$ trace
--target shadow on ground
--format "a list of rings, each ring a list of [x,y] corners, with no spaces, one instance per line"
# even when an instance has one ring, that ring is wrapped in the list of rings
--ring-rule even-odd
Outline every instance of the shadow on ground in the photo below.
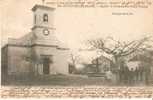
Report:
[[[16,78],[12,77],[14,78],[9,78],[6,80],[2,82],[2,85],[6,86],[10,86],[14,85],[17,86],[33,86],[46,85],[61,86],[79,86],[94,85],[113,85],[115,84],[111,82],[107,82],[104,77],[95,77],[79,76],[74,76],[58,75],[49,75],[44,76],[35,77],[23,78]]]

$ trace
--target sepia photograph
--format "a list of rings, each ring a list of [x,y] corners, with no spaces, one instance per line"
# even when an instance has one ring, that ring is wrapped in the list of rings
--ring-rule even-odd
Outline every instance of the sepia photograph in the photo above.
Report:
[[[83,0],[18,0],[1,0],[1,52],[1,84],[3,87],[30,86],[30,87],[37,86],[44,86],[77,87],[91,86],[110,87],[153,87],[153,8],[152,1],[143,2],[139,0],[135,0],[139,2],[121,2],[121,0],[87,0],[87,3]]]

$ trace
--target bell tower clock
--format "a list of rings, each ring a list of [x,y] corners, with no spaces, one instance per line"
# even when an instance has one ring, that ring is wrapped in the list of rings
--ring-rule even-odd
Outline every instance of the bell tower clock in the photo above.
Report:
[[[35,33],[36,38],[37,36],[37,41],[39,40],[44,41],[42,40],[46,41],[44,40],[49,40],[52,36],[54,32],[53,23],[54,19],[53,17],[55,8],[54,10],[54,8],[42,5],[35,5],[32,9],[34,17],[32,31],[34,35]]]

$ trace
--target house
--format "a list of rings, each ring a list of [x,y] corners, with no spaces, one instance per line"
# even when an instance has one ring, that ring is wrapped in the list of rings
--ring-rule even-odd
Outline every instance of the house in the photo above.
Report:
[[[134,56],[130,59],[129,59],[128,63],[132,63],[128,66],[134,67],[136,67],[132,69],[135,69],[137,66],[138,69],[142,68],[144,73],[145,73],[144,76],[145,78],[145,76],[148,77],[152,82],[153,80],[153,76],[152,78],[153,74],[153,51],[151,50],[146,50],[144,51],[139,54],[139,53]]]
[[[88,72],[91,73],[89,72],[98,73],[104,73],[109,70],[111,69],[111,61],[109,59],[102,55],[102,56],[96,58],[92,60],[90,64],[86,64],[86,68],[87,72]]]
[[[73,61],[73,64],[71,60],[71,69],[70,67],[71,71],[69,71],[73,74],[77,73],[78,74],[96,73],[98,72],[103,73],[107,70],[110,70],[110,67],[112,63],[111,59],[110,59],[111,57],[107,55],[101,54],[102,55],[97,55],[97,52],[95,50],[87,49],[81,49],[76,53],[75,54],[75,65]],[[98,65],[98,69],[97,67],[96,65]],[[74,61],[74,56],[73,59]]]

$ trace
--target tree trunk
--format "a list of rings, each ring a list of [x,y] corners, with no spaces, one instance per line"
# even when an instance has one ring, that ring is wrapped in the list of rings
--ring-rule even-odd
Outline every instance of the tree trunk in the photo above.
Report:
[[[97,57],[96,62],[96,73],[99,73],[99,62]]]
[[[118,56],[114,56],[114,68],[116,75],[116,81],[119,82],[120,82],[121,76],[120,71],[119,58]]]

